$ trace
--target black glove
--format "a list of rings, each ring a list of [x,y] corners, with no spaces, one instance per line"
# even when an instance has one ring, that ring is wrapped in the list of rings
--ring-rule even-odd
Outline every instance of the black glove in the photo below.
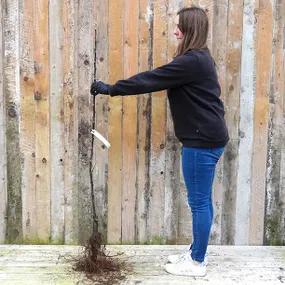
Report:
[[[96,79],[92,84],[90,89],[90,93],[95,96],[98,94],[109,94],[109,85],[104,83],[105,82],[100,81],[96,81]]]

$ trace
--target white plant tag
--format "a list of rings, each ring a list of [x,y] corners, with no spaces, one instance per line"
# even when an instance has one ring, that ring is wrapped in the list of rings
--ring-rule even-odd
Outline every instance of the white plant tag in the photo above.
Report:
[[[108,148],[110,148],[111,145],[110,144],[99,132],[94,129],[90,131],[92,132],[91,133],[96,137]]]

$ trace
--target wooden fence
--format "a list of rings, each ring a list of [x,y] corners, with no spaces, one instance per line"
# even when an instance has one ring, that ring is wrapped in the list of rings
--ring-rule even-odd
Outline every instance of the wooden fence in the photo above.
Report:
[[[217,63],[227,121],[231,139],[218,166],[214,190],[215,217],[210,244],[285,244],[285,133],[284,129],[285,65],[285,0],[202,0],[198,1],[166,0],[1,0],[0,5],[0,171],[0,242],[15,243],[82,243],[90,236],[93,224],[92,208],[96,209],[100,230],[108,243],[183,243],[191,241],[191,214],[187,205],[180,158],[181,145],[174,136],[173,127],[165,92],[134,96],[118,97],[98,96],[94,102],[88,91],[94,77],[112,83],[119,79],[126,78],[140,71],[148,70],[170,61],[175,49],[174,18],[178,9],[193,3],[207,9],[211,25],[208,42]],[[111,148],[107,151],[89,132],[94,127],[110,140]]]

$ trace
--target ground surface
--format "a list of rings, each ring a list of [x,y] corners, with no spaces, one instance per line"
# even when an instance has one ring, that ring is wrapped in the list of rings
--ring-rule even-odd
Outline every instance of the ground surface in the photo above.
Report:
[[[123,253],[120,258],[131,264],[133,268],[133,272],[127,276],[127,278],[118,284],[178,285],[183,284],[218,284],[250,284],[254,285],[265,284],[271,285],[280,284],[285,284],[285,247],[256,247],[234,246],[208,246],[209,262],[207,276],[202,278],[197,278],[174,276],[169,274],[164,271],[163,266],[166,263],[167,255],[179,253],[187,247],[182,245],[161,246],[157,245],[145,246],[125,246],[108,246],[107,248],[110,254]],[[0,245],[0,285],[10,285],[25,284],[29,285],[64,284],[99,284],[95,282],[86,282],[83,275],[73,273],[70,264],[66,262],[62,256],[69,254],[75,255],[80,252],[81,247],[75,246],[61,246],[55,245],[51,246],[39,245]]]

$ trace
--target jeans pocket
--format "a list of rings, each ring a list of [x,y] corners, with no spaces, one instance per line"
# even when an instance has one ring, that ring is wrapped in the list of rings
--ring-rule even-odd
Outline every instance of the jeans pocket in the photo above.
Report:
[[[214,148],[212,149],[212,153],[215,155],[217,160],[219,160],[222,155],[224,151],[225,147],[217,147],[219,148]]]

